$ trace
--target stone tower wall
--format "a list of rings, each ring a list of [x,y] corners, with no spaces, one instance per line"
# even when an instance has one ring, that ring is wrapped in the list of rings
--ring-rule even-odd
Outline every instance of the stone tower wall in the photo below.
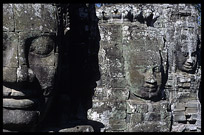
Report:
[[[90,119],[102,122],[105,126],[104,131],[115,132],[134,132],[143,131],[147,132],[151,131],[156,132],[162,132],[201,131],[201,107],[198,95],[201,77],[199,59],[194,72],[192,73],[179,70],[176,61],[176,43],[180,46],[191,46],[189,42],[185,45],[185,41],[191,41],[190,38],[198,35],[198,38],[194,38],[195,46],[200,43],[200,30],[197,23],[197,19],[198,13],[194,6],[190,4],[108,4],[100,7],[96,7],[96,14],[99,19],[99,28],[101,37],[99,55],[99,63],[101,75],[101,79],[97,83],[97,85],[93,99],[93,107],[87,112]],[[131,76],[141,79],[139,75],[133,72],[129,72],[130,63],[135,67],[140,67],[145,68],[145,63],[150,64],[155,55],[154,54],[157,50],[161,50],[162,54],[164,68],[166,79],[164,76],[164,87],[161,93],[161,97],[158,101],[153,101],[150,99],[144,99],[136,96],[132,96],[129,83]],[[187,47],[190,51],[193,48]],[[197,48],[201,48],[199,44]]]

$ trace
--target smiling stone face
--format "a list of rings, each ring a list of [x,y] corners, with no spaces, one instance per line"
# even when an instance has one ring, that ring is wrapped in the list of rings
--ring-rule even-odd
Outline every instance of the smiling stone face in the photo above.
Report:
[[[197,49],[198,45],[198,40],[196,35],[189,34],[191,35],[186,36],[188,35],[181,35],[182,39],[181,38],[181,43],[177,44],[176,47],[176,60],[177,68],[182,71],[184,72],[193,73],[195,71],[197,63],[197,57],[198,53]]]
[[[49,98],[49,94],[50,94],[54,87],[54,77],[56,72],[58,55],[56,51],[56,30],[57,26],[55,14],[55,7],[50,4],[4,4],[2,8],[10,13],[4,12],[3,17],[3,22],[4,26],[3,33],[3,128],[7,130],[16,131],[29,131],[38,121],[43,111],[46,107],[47,101],[46,103],[45,97]],[[16,22],[15,25],[11,22]],[[13,30],[10,28],[16,28]]]
[[[164,43],[162,37],[160,36],[157,37],[155,29],[152,29],[152,32],[153,33],[138,29],[133,28],[130,28],[131,32],[130,39],[131,39],[124,48],[125,63],[126,67],[125,66],[126,72],[126,78],[128,82],[130,91],[132,94],[141,98],[148,99],[152,99],[161,96],[161,87],[163,86],[164,80],[164,73],[165,69],[164,64],[164,58],[163,58],[161,49]]]
[[[129,79],[130,89],[133,94],[142,98],[149,99],[159,95],[161,84],[162,86],[162,77],[164,73],[164,71],[163,67],[161,63],[159,54],[155,53],[149,53],[151,52],[145,54],[151,56],[156,56],[154,59],[155,60],[156,60],[152,65],[144,62],[145,61],[149,61],[146,59],[147,57],[140,61],[139,60],[134,58],[138,58],[133,54],[130,55],[130,61],[137,61],[137,65],[136,65],[131,62],[131,63],[128,69],[129,75]],[[157,60],[156,58],[157,57]]]

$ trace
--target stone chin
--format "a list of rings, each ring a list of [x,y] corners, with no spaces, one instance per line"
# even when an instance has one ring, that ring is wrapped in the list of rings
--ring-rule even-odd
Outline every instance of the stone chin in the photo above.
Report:
[[[184,64],[184,65],[179,68],[181,71],[186,72],[193,72],[194,71],[196,66],[195,65],[193,66],[189,66]]]
[[[39,112],[37,111],[32,111],[16,109],[12,110],[14,109],[9,109],[3,108],[3,128],[4,128],[11,131],[22,131],[20,130],[24,131],[28,131],[36,124],[37,124],[38,119],[39,115]]]
[[[37,124],[40,114],[41,110],[40,107],[43,106],[44,102],[43,96],[41,95],[40,90],[37,86],[32,88],[31,87],[21,88],[23,87],[19,88],[20,84],[17,85],[19,86],[15,88],[13,87],[11,88],[5,84],[4,86],[3,84],[3,128],[7,130],[14,131],[30,131],[31,128],[36,124]],[[14,82],[13,85],[15,84]]]
[[[153,88],[145,87],[141,87],[139,90],[138,87],[136,91],[136,89],[132,89],[132,92],[134,95],[143,99],[147,99],[151,100],[153,98],[158,96],[159,94],[159,87],[158,86]]]

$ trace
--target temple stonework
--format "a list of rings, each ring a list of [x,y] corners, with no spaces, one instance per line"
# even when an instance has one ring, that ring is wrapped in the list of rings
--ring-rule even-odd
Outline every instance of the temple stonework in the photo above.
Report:
[[[197,20],[199,13],[197,9],[191,4],[104,4],[99,7],[94,4],[3,4],[3,132],[35,131],[42,132],[201,132],[201,89],[200,85],[201,81],[201,28],[198,24]]]
[[[193,5],[189,4],[108,4],[100,7],[96,8],[96,14],[99,19],[99,27],[101,39],[100,43],[99,60],[101,78],[98,82],[93,100],[93,107],[88,112],[90,119],[96,120],[102,122],[105,126],[104,131],[129,132],[166,132],[201,131],[201,105],[199,99],[199,91],[201,76],[201,71],[199,62],[200,56],[199,52],[201,39],[200,30],[196,21],[198,13]],[[163,65],[163,71],[159,68],[160,76],[153,73],[152,83],[163,85],[158,93],[154,92],[145,93],[144,82],[148,82],[148,76],[151,80],[151,74],[146,73],[148,66],[153,71],[158,69],[153,69]],[[178,62],[182,62],[180,65],[186,66],[186,70],[181,68]],[[159,95],[154,98],[148,98],[155,94]],[[151,87],[158,87],[153,85]],[[144,92],[143,96],[141,92]],[[142,73],[144,72],[146,76]]]

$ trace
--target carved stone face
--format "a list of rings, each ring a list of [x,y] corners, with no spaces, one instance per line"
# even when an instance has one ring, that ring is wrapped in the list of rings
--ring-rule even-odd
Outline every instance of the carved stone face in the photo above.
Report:
[[[157,100],[161,97],[161,89],[163,85],[164,81],[164,63],[161,61],[164,61],[163,55],[161,53],[163,52],[160,52],[160,48],[164,43],[161,37],[155,37],[155,36],[148,33],[145,33],[145,31],[132,27],[130,30],[132,29],[131,36],[132,36],[130,41],[129,42],[124,48],[125,67],[126,77],[131,95],[134,95],[144,99]]]
[[[162,78],[164,70],[160,60],[159,56],[155,56],[159,59],[155,59],[155,62],[153,63],[146,63],[146,65],[144,65],[145,63],[136,58],[133,54],[131,60],[135,60],[138,65],[137,67],[134,63],[130,64],[129,71],[131,92],[135,95],[141,97],[141,98],[150,99],[154,97],[159,95],[160,90],[162,83]],[[157,53],[153,54],[153,52],[150,54],[154,55],[158,55]]]
[[[5,11],[3,15],[3,23],[4,27],[3,36],[3,128],[7,130],[20,131],[29,131],[38,121],[43,111],[46,107],[46,100],[50,93],[54,87],[54,77],[56,72],[58,56],[56,50],[56,45],[55,41],[56,37],[56,30],[55,7],[50,4],[42,5],[44,4],[4,4],[3,7]]]
[[[178,44],[177,46],[176,55],[176,60],[177,68],[182,71],[186,72],[190,72],[189,73],[194,71],[196,67],[197,61],[197,40],[193,40],[195,41],[184,41],[182,44],[181,42],[180,48]]]
[[[196,29],[194,29],[187,27],[181,27],[181,29],[179,30],[181,34],[180,35],[178,40],[180,41],[176,44],[176,65],[178,70],[189,73],[194,73],[197,65],[197,59],[198,51],[199,39],[197,34]]]

